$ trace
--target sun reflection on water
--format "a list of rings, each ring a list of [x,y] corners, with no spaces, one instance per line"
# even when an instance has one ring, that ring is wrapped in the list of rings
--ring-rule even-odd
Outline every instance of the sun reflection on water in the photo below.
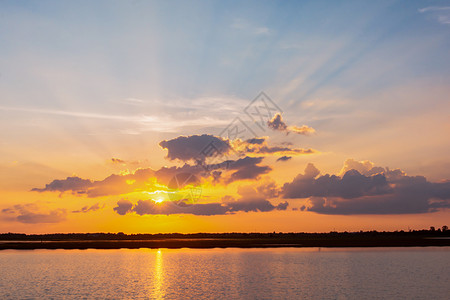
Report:
[[[151,298],[158,299],[163,299],[164,297],[163,284],[163,258],[161,249],[158,249],[155,255],[154,276],[154,280],[153,297]]]

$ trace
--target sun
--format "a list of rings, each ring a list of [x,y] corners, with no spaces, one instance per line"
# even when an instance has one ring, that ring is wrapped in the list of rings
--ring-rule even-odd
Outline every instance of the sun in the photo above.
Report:
[[[154,202],[159,204],[163,202],[165,200],[162,198],[156,198],[158,199],[153,199]]]

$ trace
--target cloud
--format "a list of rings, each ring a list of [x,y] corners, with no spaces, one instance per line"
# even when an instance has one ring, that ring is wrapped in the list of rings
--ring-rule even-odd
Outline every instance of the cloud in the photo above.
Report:
[[[294,126],[287,126],[287,125],[282,119],[282,117],[280,113],[276,113],[273,118],[267,122],[268,127],[276,131],[279,131],[286,132],[287,135],[291,132],[302,135],[309,135],[313,133],[315,133],[315,129],[305,125],[300,126],[302,127]]]
[[[353,159],[347,159],[344,163],[344,165],[340,172],[340,176],[344,175],[347,171],[353,170],[357,170],[360,173],[364,175],[368,176],[380,173],[384,173],[385,169],[381,167],[375,167],[374,163],[371,162],[367,160],[363,161],[357,161]]]
[[[29,113],[34,115],[38,114],[60,116],[71,118],[92,119],[107,122],[117,122],[130,123],[131,126],[119,132],[126,134],[137,134],[148,131],[165,132],[176,132],[187,127],[222,126],[226,125],[229,121],[222,119],[210,117],[211,109],[209,106],[208,110],[197,107],[193,107],[199,114],[195,114],[195,118],[192,117],[192,113],[188,112],[186,107],[183,108],[185,112],[177,113],[170,109],[171,114],[137,115],[116,115],[104,113],[88,112],[79,112],[68,110],[45,109],[29,107],[9,107],[0,105],[0,111],[8,111]],[[226,105],[219,105],[212,109],[218,110],[222,109],[221,113],[224,114],[224,109],[230,109],[226,104],[231,99],[215,99],[219,101],[224,101]],[[167,107],[167,101],[160,101],[160,103],[165,103]],[[187,99],[195,101],[202,99]],[[192,105],[188,108],[192,110]]]
[[[272,203],[265,199],[261,198],[255,198],[239,201],[228,203],[229,211],[232,212],[242,211],[247,212],[253,211],[254,212],[267,212],[271,211],[275,209],[280,210],[285,210],[287,207],[287,202],[282,203],[276,206],[272,205]]]
[[[183,214],[188,214],[205,216],[218,215],[223,215],[227,213],[227,207],[226,207],[220,203],[211,203],[187,205],[184,206],[180,205],[176,205],[170,201],[159,204],[151,200],[139,200],[135,206],[133,207],[132,211],[139,215],[143,215],[150,214],[154,215],[158,214],[162,215]]]
[[[93,211],[96,211],[104,207],[104,204],[101,208],[99,203],[97,203],[91,206],[85,206],[83,207],[79,210],[72,211],[72,213],[85,213]]]
[[[62,196],[66,191],[76,195],[85,195],[92,198],[104,196],[125,194],[135,192],[143,192],[158,188],[168,189],[168,185],[176,175],[182,173],[191,174],[201,179],[208,180],[214,184],[220,183],[227,184],[241,180],[258,180],[261,175],[269,173],[273,168],[266,165],[261,165],[263,158],[270,155],[284,156],[280,161],[288,160],[290,156],[317,153],[312,149],[294,148],[288,144],[281,146],[269,146],[267,142],[268,137],[254,138],[244,141],[237,139],[232,142],[216,136],[204,134],[202,135],[182,136],[169,140],[160,141],[161,147],[168,150],[167,158],[171,160],[180,160],[185,162],[183,166],[163,167],[155,171],[149,168],[138,169],[133,173],[113,174],[102,180],[83,179],[77,176],[71,176],[64,179],[56,179],[49,183],[43,188],[33,188],[32,191],[39,192],[60,192]],[[111,158],[111,163],[123,165],[131,163],[119,158]],[[238,159],[228,159],[231,154],[237,155]],[[212,158],[207,163],[206,158]],[[167,186],[161,188],[161,184]]]
[[[277,162],[280,161],[287,161],[293,158],[290,156],[283,156],[281,157],[280,157],[276,160]]]
[[[130,174],[119,175],[113,174],[100,181],[95,181],[88,179],[83,179],[75,176],[60,180],[54,180],[43,188],[33,188],[32,191],[40,192],[57,191],[63,193],[68,191],[76,195],[86,195],[89,197],[97,197],[111,195],[116,195],[128,193],[138,190],[146,190],[155,183],[150,180],[154,175],[154,171],[148,168],[146,169],[137,169],[134,173]]]
[[[243,19],[236,19],[231,23],[231,28],[239,30],[250,34],[257,35],[269,35],[273,32],[268,27],[262,26],[258,26],[251,24],[247,21]]]
[[[305,198],[313,196],[325,197],[327,196],[331,197],[352,198],[367,195],[375,195],[389,193],[391,189],[384,175],[379,174],[372,176],[366,176],[361,174],[355,170],[349,170],[341,177],[327,174],[316,178],[318,171],[312,164],[308,164],[308,166],[305,170],[305,174],[300,174],[290,183],[286,183],[283,187],[283,191],[285,198]]]
[[[117,202],[117,207],[114,207],[113,210],[117,212],[120,215],[124,215],[130,212],[133,206],[132,202],[126,199],[122,199]]]
[[[291,132],[295,132],[293,133],[304,135],[308,135],[314,133],[315,133],[315,129],[314,129],[311,127],[304,125],[303,125],[299,127],[294,125],[288,127],[288,133]]]
[[[419,13],[424,13],[429,15],[439,23],[442,24],[450,24],[450,6],[441,7],[433,6],[429,6],[431,7],[427,7],[419,9],[418,10]]]
[[[268,121],[268,127],[274,130],[281,131],[287,131],[287,127],[286,123],[284,123],[282,119],[281,114],[277,113],[272,119]]]
[[[239,180],[249,179],[254,180],[259,179],[260,175],[265,174],[271,171],[271,167],[267,166],[263,166],[257,165],[262,162],[263,158],[261,157],[246,157],[235,161],[229,165],[229,170],[235,170],[227,180],[227,184],[228,183]]]
[[[185,162],[190,161],[198,161],[196,160],[204,161],[206,157],[211,157],[219,153],[223,155],[227,154],[231,149],[229,141],[212,135],[204,134],[202,135],[180,136],[171,140],[165,140],[160,142],[159,145],[164,149],[168,150],[167,158],[170,160],[178,159]]]
[[[17,217],[17,221],[18,221],[22,223],[29,223],[33,224],[40,223],[58,223],[66,220],[66,210],[64,209],[55,209],[57,210],[53,210],[46,214],[44,213],[36,213],[30,212],[24,213],[18,216]]]
[[[117,164],[125,164],[126,162],[124,160],[116,158],[111,158],[111,162]]]
[[[261,147],[254,152],[254,153],[263,154],[284,155],[282,156],[289,155],[296,155],[313,154],[318,152],[316,150],[310,149],[293,148],[285,147],[278,147],[280,146],[271,147],[263,146],[265,147]]]
[[[95,181],[90,179],[85,179],[75,176],[54,180],[43,188],[33,188],[32,191],[39,192],[60,192],[62,197],[62,193],[69,192],[78,196],[85,195],[90,198],[114,195],[118,195],[136,192],[144,192],[155,189],[162,190],[166,190],[170,189],[170,183],[177,174],[189,174],[198,177],[198,179],[207,179],[215,183],[221,182],[227,184],[241,180],[258,180],[260,176],[273,170],[268,166],[260,165],[264,157],[248,157],[248,156],[235,160],[229,160],[215,164],[195,165],[185,164],[180,167],[175,166],[171,167],[163,167],[156,171],[149,168],[137,169],[134,173],[124,174],[113,174],[102,180]]]
[[[266,181],[257,186],[256,185],[256,190],[259,195],[268,198],[273,198],[279,196],[279,192],[280,192],[279,188],[275,182],[270,180],[266,180]]]
[[[319,170],[309,163],[304,173],[297,175],[292,182],[284,184],[282,192],[284,198],[308,198],[307,204],[302,209],[324,214],[338,214],[342,215],[361,214],[400,214],[432,212],[444,208],[450,208],[450,182],[433,183],[429,182],[422,176],[408,176],[401,170],[392,170],[374,166],[371,162],[366,161],[358,162],[354,160],[347,160],[342,171],[344,175],[340,176],[326,174],[319,177]],[[349,169],[353,166],[357,169]]]
[[[237,200],[230,196],[224,196],[222,202],[208,203],[197,203],[190,205],[182,202],[177,205],[169,201],[158,203],[151,200],[138,200],[134,206],[130,200],[120,200],[114,209],[118,214],[123,215],[134,212],[138,215],[163,215],[184,214],[188,214],[200,216],[208,216],[233,214],[239,212],[269,212],[275,210],[286,210],[288,206],[288,202],[284,202],[274,205],[269,201],[262,197],[261,194],[251,187],[244,187],[239,190],[241,198]]]
[[[156,171],[155,172],[155,177],[157,178],[158,182],[167,186],[172,179],[178,174],[191,174],[195,176],[206,178],[210,176],[210,173],[207,171],[208,165],[200,166],[202,165],[193,165],[185,164],[181,167],[174,166],[170,167],[163,167]]]
[[[30,224],[47,223],[57,223],[65,221],[67,216],[67,211],[64,209],[58,209],[50,210],[46,212],[40,212],[39,206],[33,203],[23,204],[15,205],[12,207],[6,208],[2,210],[2,213],[7,215],[8,219],[10,219],[22,223]]]
[[[250,138],[252,139],[248,139],[246,142],[249,144],[263,144],[266,140],[266,138]]]
[[[249,212],[251,211],[256,212],[268,212],[274,210],[286,210],[288,203],[284,202],[277,205],[274,205],[266,199],[271,193],[273,196],[273,190],[274,186],[270,184],[260,185],[257,189],[251,186],[244,186],[238,188],[238,194],[242,197],[236,201],[227,201],[227,205],[230,212],[240,211]]]
[[[247,155],[275,156],[294,156],[312,154],[317,153],[317,151],[313,149],[295,148],[289,145],[281,146],[269,146],[267,142],[268,138],[259,138],[257,139],[251,139],[243,141],[238,139],[233,141],[232,144],[233,150],[239,153]]]
[[[50,184],[46,184],[45,188],[34,188],[30,191],[42,192],[47,191],[55,191],[64,192],[69,190],[76,191],[84,191],[93,186],[93,182],[92,181],[88,179],[84,179],[74,176],[72,177],[67,177],[66,179],[60,180],[53,180]]]
[[[137,166],[141,164],[142,162],[143,161],[133,160],[134,161],[125,160],[118,158],[112,158],[107,162],[113,165],[124,166]],[[146,161],[145,159],[144,161]]]

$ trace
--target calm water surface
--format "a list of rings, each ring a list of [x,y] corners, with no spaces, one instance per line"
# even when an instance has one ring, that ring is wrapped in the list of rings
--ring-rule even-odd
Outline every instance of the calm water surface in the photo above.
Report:
[[[450,299],[450,247],[437,248],[416,248],[320,249],[316,248],[302,249],[287,248],[279,249],[212,249],[146,250],[46,250],[18,251],[14,250],[0,251],[0,299],[73,298],[103,298],[202,299],[206,298],[275,299],[298,298],[322,299]]]

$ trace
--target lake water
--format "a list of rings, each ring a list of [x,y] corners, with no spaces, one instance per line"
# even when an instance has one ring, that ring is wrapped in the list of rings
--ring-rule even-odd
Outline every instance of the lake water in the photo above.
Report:
[[[212,249],[146,250],[42,250],[22,251],[12,250],[0,251],[0,299],[73,298],[99,298],[204,299],[208,298],[223,299],[379,299],[450,299],[450,247],[436,248],[358,248],[334,249],[324,248]]]

